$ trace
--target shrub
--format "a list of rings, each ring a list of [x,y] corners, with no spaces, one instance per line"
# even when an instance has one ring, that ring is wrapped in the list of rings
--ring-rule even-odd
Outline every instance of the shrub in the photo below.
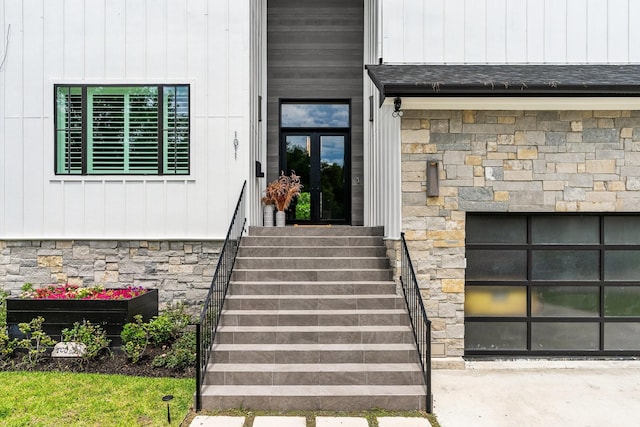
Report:
[[[173,336],[174,326],[168,316],[162,314],[155,317],[146,325],[150,344],[156,347],[169,343]]]
[[[9,295],[6,291],[0,289],[0,327],[4,328],[5,326],[6,328],[6,300]]]
[[[3,290],[0,290],[0,367],[4,366],[5,362],[5,359],[11,356],[13,352],[14,348],[14,340],[10,340],[8,334],[6,322],[6,298],[8,297],[8,293]]]
[[[23,358],[23,362],[29,366],[33,367],[41,360],[48,348],[54,346],[57,342],[41,329],[45,319],[40,316],[33,319],[28,323],[19,323],[19,329],[25,336],[25,338],[15,341],[15,346],[18,348],[26,349],[27,353]]]
[[[172,343],[183,334],[191,320],[191,316],[186,312],[184,304],[178,304],[175,306],[170,306],[163,312],[159,315],[154,317],[147,325],[147,330],[150,342],[153,346],[158,347]]]
[[[194,331],[187,331],[175,341],[170,350],[165,354],[156,357],[153,361],[153,367],[166,367],[172,369],[184,369],[194,365],[196,361],[196,335]]]
[[[148,337],[146,325],[143,323],[141,314],[134,316],[135,322],[125,324],[121,333],[121,336],[123,344],[123,350],[127,357],[131,359],[133,363],[137,363],[142,356],[147,346],[148,341]]]
[[[135,322],[125,324],[121,335],[123,342],[123,350],[133,363],[137,363],[143,355],[148,345],[165,348],[171,346],[167,353],[157,357],[153,361],[153,367],[165,367],[173,369],[182,369],[195,363],[196,349],[196,341],[195,332],[185,332],[191,321],[191,316],[186,312],[186,308],[182,303],[175,306],[171,306],[145,324],[142,320],[142,316],[135,316]]]
[[[5,328],[0,331],[0,367],[5,366],[7,360],[13,353],[15,345],[15,340],[10,340]]]
[[[86,361],[95,359],[103,350],[107,350],[111,340],[107,339],[106,332],[98,325],[94,325],[85,320],[81,323],[75,322],[72,328],[66,328],[62,330],[63,341],[83,343],[86,347],[86,352],[82,358]]]

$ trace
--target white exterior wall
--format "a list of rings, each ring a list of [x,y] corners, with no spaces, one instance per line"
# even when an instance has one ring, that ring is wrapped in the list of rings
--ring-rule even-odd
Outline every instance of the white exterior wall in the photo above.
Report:
[[[263,215],[261,199],[267,184],[266,172],[267,166],[267,155],[266,142],[267,138],[266,115],[266,97],[267,66],[266,62],[267,52],[266,24],[267,20],[267,5],[266,0],[251,0],[250,47],[251,62],[250,103],[250,140],[249,165],[252,169],[248,181],[247,206],[247,219],[250,224],[260,226],[263,222]],[[256,161],[260,162],[264,177],[257,177],[254,170]]]
[[[382,51],[380,55],[386,63],[617,63],[640,62],[640,5],[639,0],[382,0]]]
[[[253,175],[253,164],[249,162],[250,0],[163,0],[145,1],[107,0],[0,0],[0,61],[6,55],[0,74],[0,239],[101,239],[172,239],[223,239],[243,181]],[[71,177],[54,175],[53,88],[54,83],[115,84],[166,83],[189,83],[191,87],[191,175],[186,177],[105,176]],[[233,145],[235,132],[240,143],[236,160]]]
[[[378,0],[378,50],[372,63],[377,63],[380,58],[386,64],[424,63],[640,63],[640,0]],[[369,161],[372,189],[368,193],[370,197],[368,225],[384,225],[387,237],[398,238],[401,220],[395,211],[389,211],[388,198],[401,189],[401,176],[393,171],[394,153],[385,153],[386,144],[399,144],[399,128],[379,109],[369,143],[371,148]],[[542,99],[537,103],[521,98],[407,98],[402,99],[403,110],[420,109],[538,109],[576,109],[575,101],[569,99]],[[620,99],[581,99],[580,108],[596,110],[605,109],[638,109],[637,98]],[[385,106],[393,106],[393,99],[385,99]]]
[[[385,237],[389,239],[399,239],[401,231],[402,197],[400,163],[400,128],[401,118],[392,116],[393,106],[386,105],[379,108],[379,93],[364,70],[365,75],[364,82],[364,121],[363,125],[364,135],[364,175],[365,191],[364,201],[365,207],[364,220],[364,226],[384,226]],[[365,5],[365,52],[364,59],[367,64],[376,63],[380,46],[379,41],[380,29],[380,0],[366,0]],[[371,107],[373,111],[369,111],[369,96],[373,96]]]

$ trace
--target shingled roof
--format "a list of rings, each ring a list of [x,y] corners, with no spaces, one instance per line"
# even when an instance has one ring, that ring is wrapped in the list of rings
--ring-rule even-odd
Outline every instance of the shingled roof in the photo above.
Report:
[[[453,97],[457,96],[474,97],[496,96],[521,97],[560,96],[566,97],[603,96],[614,97],[631,96],[635,97],[640,96],[640,64],[617,65],[603,64],[576,65],[560,64],[535,64],[505,65],[474,64],[392,65],[366,65],[369,76],[380,92],[382,101],[385,97]]]

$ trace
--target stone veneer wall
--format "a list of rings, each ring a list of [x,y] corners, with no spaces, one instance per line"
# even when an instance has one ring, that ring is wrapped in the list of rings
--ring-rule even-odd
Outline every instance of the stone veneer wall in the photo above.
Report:
[[[37,285],[53,283],[67,283],[81,285],[99,284],[110,287],[140,286],[159,289],[159,300],[161,307],[168,303],[184,302],[190,305],[197,305],[203,301],[209,288],[217,264],[222,242],[216,241],[195,241],[191,242],[173,241],[11,241],[0,241],[0,288],[17,296],[23,284],[28,282]]]
[[[417,273],[428,313],[433,322],[433,355],[462,356],[464,352],[465,224],[465,212],[619,212],[640,211],[640,111],[420,111],[405,111],[402,121],[402,201],[403,228]],[[426,160],[440,160],[439,172],[440,184],[439,197],[426,197]]]

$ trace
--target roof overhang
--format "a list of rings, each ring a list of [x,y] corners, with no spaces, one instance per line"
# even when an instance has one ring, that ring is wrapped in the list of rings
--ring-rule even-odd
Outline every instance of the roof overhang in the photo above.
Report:
[[[490,103],[492,109],[501,104],[505,108],[521,108],[524,103],[538,109],[561,108],[564,103],[567,109],[576,109],[576,98],[581,98],[579,105],[599,108],[634,109],[640,108],[640,64],[615,65],[611,64],[528,64],[518,65],[478,64],[415,64],[399,65],[384,64],[366,66],[369,76],[380,92],[380,105],[388,98],[404,97],[403,107],[444,108],[453,108],[457,105],[464,105],[465,109]]]

